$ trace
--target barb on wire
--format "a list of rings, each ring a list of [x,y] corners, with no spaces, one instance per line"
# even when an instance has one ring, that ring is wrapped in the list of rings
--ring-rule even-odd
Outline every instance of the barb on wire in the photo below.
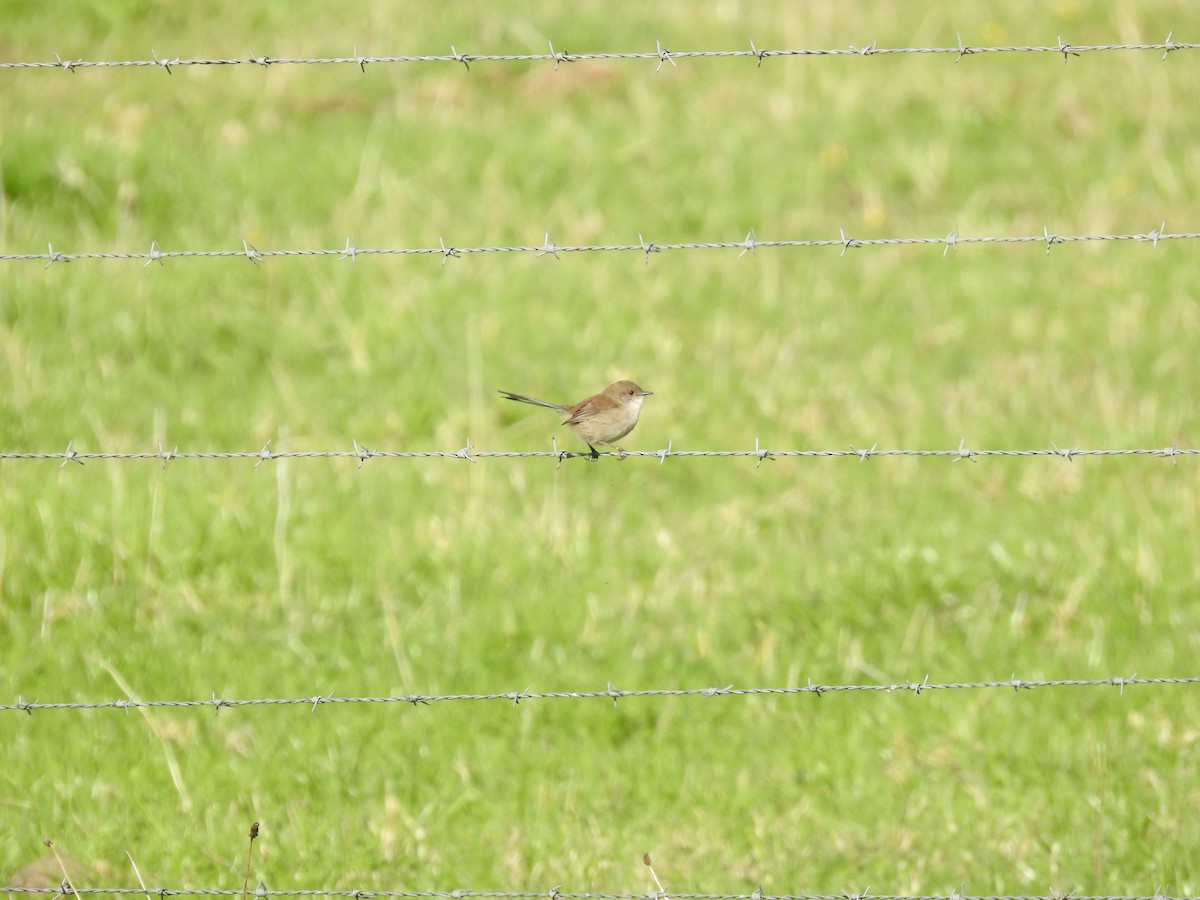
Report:
[[[462,250],[452,247],[447,247],[439,235],[439,247],[442,258],[441,265],[444,268],[447,261],[451,258],[459,258],[462,254]],[[365,253],[369,251],[361,251]]]
[[[553,62],[556,68],[563,62],[656,60],[658,72],[666,62],[676,67],[676,59],[753,59],[759,67],[765,57],[804,58],[945,55],[957,62],[967,55],[996,54],[1039,54],[1060,55],[1064,58],[1086,54],[1161,52],[1164,60],[1171,53],[1200,48],[1200,44],[1174,41],[1172,30],[1164,41],[1155,43],[1123,43],[1071,45],[1058,36],[1054,44],[966,46],[958,33],[954,45],[880,47],[876,41],[861,47],[853,45],[827,48],[803,47],[760,49],[751,39],[749,49],[669,51],[658,40],[654,51],[606,51],[583,53],[557,52],[550,40],[548,53],[471,54],[461,53],[452,44],[449,54],[391,55],[360,55],[355,45],[351,56],[293,58],[251,54],[243,57],[219,58],[160,58],[153,49],[150,59],[107,60],[64,59],[56,53],[53,61],[0,61],[0,69],[40,69],[61,70],[72,73],[79,69],[114,68],[159,68],[171,73],[173,67],[217,67],[301,65],[349,65],[364,71],[367,64],[461,64],[469,72],[473,63],[504,63]]]
[[[660,41],[656,40],[656,54],[659,61],[655,71],[657,73],[661,71],[664,62],[670,62],[671,66],[677,69],[677,65],[672,57],[671,53],[663,47]]]
[[[160,266],[164,265],[161,252],[157,241],[152,241],[150,250],[148,254],[148,258],[143,267],[148,267],[154,262],[158,262]]]
[[[1165,230],[1165,219],[1156,230],[1154,229],[1148,233],[1139,237],[1140,240],[1149,240],[1154,248],[1157,248],[1158,241],[1164,232]]]
[[[517,707],[521,701],[607,699],[614,701],[630,698],[696,697],[707,698],[724,696],[747,697],[766,695],[822,695],[834,693],[876,693],[921,696],[928,693],[951,690],[1012,689],[1015,693],[1040,689],[1117,687],[1122,697],[1127,686],[1200,685],[1200,676],[1156,677],[1113,677],[1098,679],[1022,680],[1013,674],[1009,679],[997,681],[950,682],[930,682],[928,675],[918,681],[883,684],[815,684],[810,680],[802,686],[738,688],[733,685],[675,689],[671,688],[620,690],[609,681],[604,689],[587,691],[535,691],[530,687],[517,691],[469,694],[340,697],[332,693],[290,698],[219,698],[214,694],[208,699],[162,700],[138,700],[131,697],[112,700],[55,702],[25,701],[19,696],[13,704],[0,704],[0,712],[24,712],[29,715],[40,711],[151,708],[202,709],[279,706],[299,706],[314,711],[322,705],[400,704],[431,706],[449,702],[503,701]]]
[[[561,63],[567,63],[574,62],[575,58],[565,51],[560,53],[555,51],[553,45],[553,41],[548,41],[550,55],[554,61],[554,70],[558,71]]]
[[[256,470],[262,462],[277,458],[279,454],[272,453],[270,449],[270,439],[268,439],[261,450],[256,454],[253,455],[257,457],[257,462],[253,465]]]
[[[642,233],[638,233],[638,248],[645,254],[645,263],[648,265],[651,252],[660,252],[661,248],[653,243],[647,243],[643,238]]]
[[[557,261],[559,258],[557,248],[549,233],[550,232],[546,232],[543,248],[537,254],[538,258],[548,255],[553,256]]]
[[[363,465],[367,460],[371,459],[374,455],[373,451],[364,446],[360,446],[356,440],[353,440],[354,454],[358,460],[358,468],[361,469]]]
[[[440,256],[442,267],[450,257],[456,259],[478,254],[528,254],[538,257],[546,255],[600,253],[641,253],[648,264],[651,254],[664,252],[738,250],[739,258],[748,252],[755,256],[759,248],[800,249],[837,248],[843,257],[849,249],[888,247],[930,246],[942,248],[944,256],[964,245],[1035,244],[1045,246],[1047,254],[1052,246],[1073,243],[1098,243],[1145,242],[1157,249],[1159,242],[1197,240],[1200,232],[1167,233],[1164,224],[1147,232],[1100,234],[1054,234],[1045,226],[1041,235],[962,236],[957,229],[944,236],[861,238],[849,237],[842,228],[836,238],[759,240],[753,228],[743,239],[649,243],[639,232],[637,243],[617,244],[563,245],[555,243],[547,231],[541,244],[515,245],[448,246],[440,236],[436,247],[357,247],[347,237],[344,245],[324,248],[260,249],[244,240],[241,250],[164,250],[154,240],[149,251],[108,251],[68,253],[54,250],[50,243],[46,253],[0,253],[0,262],[43,261],[46,269],[55,263],[101,260],[132,260],[163,263],[167,259],[196,258],[221,259],[238,258],[247,259],[258,268],[265,259],[280,257],[330,257],[340,260],[371,256]]]
[[[763,60],[770,55],[770,51],[757,48],[752,37],[749,41],[752,55],[757,57],[757,67],[761,68]]]
[[[876,453],[877,448],[877,444],[873,444],[869,449],[856,449],[853,444],[849,445],[851,451],[858,456],[860,463],[864,463],[869,460],[872,455]]]
[[[1062,54],[1064,64],[1068,61],[1069,56],[1074,56],[1078,57],[1081,54],[1073,47],[1062,40],[1061,36],[1058,36],[1056,50]]]
[[[978,52],[973,48],[964,45],[962,40],[961,33],[956,33],[958,53],[955,58],[955,63],[960,62],[963,57]]]
[[[166,469],[169,462],[178,455],[178,445],[175,446],[173,450],[165,450],[160,440],[159,443],[159,451],[158,455],[163,461],[162,469]]]
[[[751,228],[747,235],[743,245],[743,249],[738,253],[738,259],[749,253],[754,254],[757,246],[755,230]]]
[[[257,269],[260,265],[260,261],[264,255],[255,247],[243,238],[243,254]]]
[[[754,456],[756,457],[756,461],[755,465],[756,469],[761,468],[761,465],[764,460],[768,461],[772,459],[772,451],[764,447],[760,448],[760,442],[758,437],[755,437],[755,443]]]
[[[79,458],[80,454],[73,449],[73,441],[69,441],[65,450],[61,455],[62,461],[59,468],[64,468],[68,462],[75,462],[81,466],[84,464],[82,459]]]
[[[982,458],[997,457],[1011,459],[1056,458],[1070,462],[1082,457],[1143,457],[1167,459],[1177,466],[1180,458],[1200,455],[1200,449],[1180,448],[1175,440],[1163,447],[1131,448],[1105,448],[1061,447],[1052,441],[1044,448],[1020,449],[980,448],[968,447],[964,438],[957,447],[936,449],[879,448],[876,443],[867,448],[849,444],[847,449],[766,449],[756,437],[753,450],[684,450],[674,448],[671,440],[664,449],[600,453],[597,457],[654,459],[663,464],[666,458],[750,458],[759,466],[763,461],[784,458],[815,459],[845,459],[863,462],[876,457],[908,457],[978,462]],[[329,450],[272,450],[270,439],[257,451],[198,451],[164,450],[160,441],[157,450],[128,452],[91,452],[76,450],[71,440],[65,450],[48,452],[0,451],[0,461],[52,460],[60,462],[60,469],[70,462],[83,465],[86,460],[132,461],[137,460],[161,460],[165,469],[167,462],[195,460],[254,460],[254,469],[264,462],[283,459],[353,459],[361,467],[365,461],[379,458],[468,460],[546,458],[562,462],[573,459],[595,459],[590,453],[565,450],[552,443],[552,449],[543,451],[480,451],[469,440],[457,450],[401,451],[370,449],[352,438],[351,449]]]
[[[1173,466],[1177,466],[1178,462],[1176,457],[1182,452],[1187,452],[1179,450],[1176,440],[1172,438],[1172,444],[1168,447],[1164,448],[1160,451],[1160,455],[1171,460]]]
[[[1046,255],[1049,255],[1051,248],[1054,244],[1063,243],[1065,239],[1049,232],[1048,226],[1044,226],[1044,233],[1043,237],[1046,245]]]
[[[155,64],[166,70],[167,74],[172,74],[171,66],[177,61],[166,59],[160,59],[155,50],[152,49],[152,59]]]
[[[51,243],[48,243],[48,252],[44,255],[38,255],[38,258],[48,260],[44,268],[49,269],[51,265],[57,262],[61,262],[65,263],[71,261],[68,256],[54,251]]]
[[[1168,35],[1164,43],[1164,52],[1160,60],[1166,60],[1168,55],[1180,47],[1172,39],[1173,35],[1173,31],[1169,31]]]

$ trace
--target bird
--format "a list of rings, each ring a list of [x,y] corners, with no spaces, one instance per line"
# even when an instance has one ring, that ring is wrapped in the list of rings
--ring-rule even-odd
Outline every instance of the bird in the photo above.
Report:
[[[567,417],[563,423],[588,445],[593,460],[600,457],[595,445],[607,445],[616,448],[619,458],[624,458],[625,451],[614,443],[630,433],[638,422],[643,399],[653,393],[628,380],[621,380],[610,385],[603,390],[573,405],[557,404],[504,390],[497,391],[507,399],[552,409]]]

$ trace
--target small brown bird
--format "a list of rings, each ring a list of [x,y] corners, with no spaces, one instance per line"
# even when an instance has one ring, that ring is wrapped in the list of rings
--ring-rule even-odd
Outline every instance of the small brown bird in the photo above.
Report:
[[[588,445],[593,459],[598,458],[599,454],[594,445],[608,445],[614,447],[622,459],[625,451],[614,443],[630,433],[638,422],[643,398],[654,393],[642,389],[633,381],[623,380],[610,385],[602,391],[573,405],[562,405],[503,390],[498,391],[507,399],[553,409],[567,417],[563,424],[567,426]]]

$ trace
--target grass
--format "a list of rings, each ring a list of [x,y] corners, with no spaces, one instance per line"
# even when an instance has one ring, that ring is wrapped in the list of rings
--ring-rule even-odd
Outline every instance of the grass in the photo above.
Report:
[[[1192,675],[1200,646],[1195,545],[1200,478],[1192,460],[1114,459],[980,461],[684,460],[598,463],[302,460],[250,463],[0,463],[0,692],[48,701],[391,694],[840,683]],[[337,448],[540,449],[569,440],[552,416],[498,401],[496,387],[572,401],[621,376],[654,390],[628,448],[891,447],[1195,446],[1196,261],[1188,244],[1035,247],[811,250],[544,258],[269,260],[259,269],[237,262],[0,264],[0,448],[7,450],[189,450]],[[639,891],[821,892],[1036,893],[1196,893],[1198,697],[1183,686],[1126,689],[681,699],[346,707],[7,714],[0,781],[0,882],[8,883],[56,841],[78,885],[138,883],[124,861],[132,853],[149,885],[238,888],[247,824],[263,822],[249,877],[275,888]],[[1194,230],[1200,198],[1189,54],[1019,56],[681,62],[654,75],[654,62],[340,68],[12,71],[0,76],[0,243],[7,252],[203,248],[408,245],[611,242],[800,237],[992,234]],[[321,5],[52,3],[7,5],[0,59],[287,54],[399,53],[633,49],[798,46],[979,44],[1185,40],[1186,4],[1011,4],[1002,10],[878,4],[868,18],[834,6],[774,3],[570,8],[553,4],[372,7],[335,15]]]

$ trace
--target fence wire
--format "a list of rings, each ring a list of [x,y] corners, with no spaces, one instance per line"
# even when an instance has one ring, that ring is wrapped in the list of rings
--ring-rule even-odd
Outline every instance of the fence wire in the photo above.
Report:
[[[992,54],[1039,54],[1060,55],[1064,62],[1084,54],[1161,52],[1164,60],[1173,52],[1198,49],[1199,44],[1174,41],[1172,30],[1164,41],[1155,43],[1071,44],[1058,35],[1055,44],[1035,45],[973,46],[964,44],[960,34],[953,46],[927,47],[880,47],[877,40],[861,46],[821,48],[759,48],[751,38],[748,49],[670,51],[658,40],[654,50],[573,53],[555,50],[553,41],[548,41],[548,53],[476,54],[461,52],[452,44],[449,53],[417,55],[361,55],[355,47],[351,56],[300,58],[250,54],[244,57],[211,58],[160,57],[153,49],[150,59],[124,60],[93,60],[64,58],[56,52],[54,61],[0,61],[0,69],[54,69],[72,72],[78,69],[101,68],[120,68],[163,69],[169,75],[175,67],[205,67],[313,65],[342,65],[358,67],[364,74],[368,65],[439,63],[461,65],[468,71],[472,63],[552,63],[556,70],[563,64],[588,61],[650,61],[656,63],[656,72],[660,72],[664,65],[677,66],[676,60],[701,59],[754,59],[759,67],[768,59],[855,57],[899,55],[934,55],[953,56],[956,63],[966,56]]]
[[[448,260],[479,254],[530,255],[560,259],[559,254],[622,253],[643,254],[647,263],[653,254],[681,251],[738,250],[738,258],[762,248],[840,248],[839,257],[853,249],[904,246],[937,246],[942,248],[944,257],[962,245],[1029,244],[1044,246],[1047,255],[1054,245],[1095,242],[1147,242],[1155,248],[1160,241],[1190,241],[1200,238],[1200,232],[1167,233],[1163,222],[1159,228],[1144,232],[1101,234],[1055,234],[1045,226],[1041,235],[961,236],[957,228],[943,237],[853,238],[840,229],[839,238],[760,240],[752,229],[744,239],[736,241],[647,242],[639,232],[637,243],[595,245],[557,245],[547,232],[542,245],[474,246],[448,246],[440,236],[437,247],[357,247],[348,236],[342,248],[260,249],[243,239],[241,250],[163,250],[155,240],[147,251],[72,252],[56,251],[50,242],[46,253],[0,253],[0,262],[43,261],[46,269],[56,263],[103,260],[124,260],[143,261],[144,267],[174,259],[196,258],[219,259],[246,259],[257,268],[264,260],[279,257],[326,257],[353,261],[366,256],[429,256],[440,259],[443,267]]]
[[[562,890],[560,886],[538,891],[455,890],[434,891],[318,889],[270,890],[261,881],[251,895],[258,898],[283,897],[339,897],[354,900],[374,900],[378,898],[412,898],[416,900],[467,900],[471,898],[496,898],[500,900],[1200,900],[1188,895],[1086,895],[1075,893],[1053,893],[1046,895],[972,895],[955,892],[948,895],[914,895],[856,892],[772,894],[758,890],[748,893],[682,893],[572,892]],[[243,897],[243,890],[204,888],[153,888],[79,887],[65,881],[58,887],[0,887],[0,892],[41,895],[80,894],[140,895],[146,897],[198,896]]]
[[[1168,677],[1115,677],[1100,679],[1020,680],[1015,675],[1004,681],[951,682],[945,683],[929,682],[929,675],[917,683],[817,685],[810,680],[805,686],[738,688],[733,686],[673,689],[620,690],[610,682],[605,690],[536,692],[531,689],[496,693],[427,695],[418,694],[370,697],[338,697],[332,692],[307,697],[230,699],[217,697],[215,693],[208,699],[172,700],[137,700],[134,696],[115,700],[43,703],[38,700],[26,701],[20,695],[14,704],[0,705],[0,712],[24,712],[32,716],[34,711],[115,709],[121,710],[159,708],[212,709],[217,712],[224,708],[282,706],[309,706],[312,712],[324,705],[403,704],[418,706],[469,701],[504,701],[518,707],[521,701],[610,699],[615,707],[621,699],[641,698],[788,695],[808,694],[820,697],[826,694],[858,692],[919,695],[927,691],[1005,689],[1016,692],[1047,688],[1117,687],[1123,697],[1125,686],[1200,684],[1200,676]]]
[[[1092,449],[1052,444],[1045,448],[1023,449],[980,449],[968,447],[964,439],[955,449],[881,449],[876,445],[861,448],[851,445],[846,449],[769,449],[756,440],[754,449],[730,450],[679,450],[670,445],[658,450],[628,450],[595,454],[559,449],[553,439],[551,451],[480,451],[468,440],[463,448],[452,451],[396,451],[371,449],[352,440],[353,449],[305,451],[271,450],[269,439],[259,451],[181,451],[177,448],[138,452],[87,452],[74,449],[72,440],[62,452],[0,452],[0,461],[58,460],[60,469],[71,463],[82,465],[89,460],[129,461],[142,460],[160,460],[164,469],[171,462],[193,460],[254,460],[255,469],[264,462],[285,459],[355,459],[360,469],[368,461],[376,458],[480,460],[538,458],[555,459],[559,464],[572,459],[595,461],[601,457],[658,459],[660,466],[669,458],[754,458],[758,467],[766,461],[784,458],[847,458],[864,462],[877,457],[948,458],[953,462],[994,457],[1021,459],[1053,457],[1069,461],[1082,457],[1144,457],[1168,459],[1176,466],[1179,458],[1200,455],[1200,449],[1181,448],[1175,443],[1159,448]]]

